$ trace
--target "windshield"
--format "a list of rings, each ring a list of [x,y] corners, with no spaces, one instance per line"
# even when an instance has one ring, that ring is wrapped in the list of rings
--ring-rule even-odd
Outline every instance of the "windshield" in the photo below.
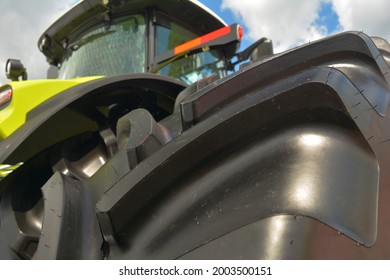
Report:
[[[89,76],[106,75],[112,75],[128,73],[136,73],[145,72],[146,50],[145,19],[143,15],[139,14],[135,14],[124,18],[113,20],[109,28],[104,27],[103,24],[93,27],[84,32],[75,40],[69,44],[60,67],[59,74],[59,78],[66,79]]]

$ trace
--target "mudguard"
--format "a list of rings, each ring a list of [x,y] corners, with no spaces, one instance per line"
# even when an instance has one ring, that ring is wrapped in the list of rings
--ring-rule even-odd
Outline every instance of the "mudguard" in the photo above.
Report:
[[[390,96],[389,45],[381,39],[372,39],[360,32],[350,32],[333,36],[254,63],[223,79],[211,82],[177,104],[173,114],[159,121],[147,109],[135,109],[118,120],[117,129],[118,152],[90,178],[78,181],[56,171],[42,187],[44,201],[42,227],[31,242],[26,238],[15,238],[14,232],[24,232],[17,223],[7,220],[8,228],[3,225],[12,203],[7,195],[18,182],[17,171],[0,182],[4,192],[0,212],[0,252],[2,258],[11,258],[7,246],[20,257],[23,250],[35,241],[35,257],[41,259],[223,259],[385,259],[390,257],[389,194],[390,172],[390,122],[388,112]],[[10,142],[0,144],[1,158],[11,159],[23,140],[14,145]],[[34,130],[16,131],[13,142]],[[30,121],[42,116],[50,109],[41,109]],[[96,86],[104,80],[89,82]]]
[[[59,123],[49,126],[47,125],[51,119],[56,118],[56,114],[68,107],[73,106],[81,106],[98,98],[104,100],[104,96],[118,89],[128,90],[130,98],[134,91],[140,92],[149,90],[158,93],[171,94],[173,99],[176,95],[187,86],[183,83],[169,77],[155,75],[145,73],[141,74],[128,74],[101,78],[79,84],[61,92],[29,111],[26,117],[26,123],[7,138],[0,142],[0,163],[14,164],[25,161],[35,154],[54,143],[78,133],[85,128],[77,129],[80,119],[73,119],[72,127],[63,134],[63,127],[58,129]],[[96,129],[96,125],[92,123],[83,125],[93,127],[90,129]],[[41,135],[45,135],[44,139]]]

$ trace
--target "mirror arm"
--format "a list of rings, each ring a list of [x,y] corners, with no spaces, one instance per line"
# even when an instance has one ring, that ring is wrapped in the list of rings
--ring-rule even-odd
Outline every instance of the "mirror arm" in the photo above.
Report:
[[[228,70],[233,71],[235,66],[240,63],[248,59],[249,59],[252,54],[256,49],[257,48],[269,39],[267,37],[263,37],[261,38],[249,46],[244,50],[236,54],[235,57],[238,59],[232,63],[231,59],[228,63]]]

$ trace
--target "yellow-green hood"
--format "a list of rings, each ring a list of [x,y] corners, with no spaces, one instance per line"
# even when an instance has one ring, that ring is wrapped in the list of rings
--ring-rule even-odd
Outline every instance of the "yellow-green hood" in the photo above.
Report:
[[[34,108],[52,97],[65,90],[83,83],[99,78],[100,77],[87,77],[83,78],[80,78],[68,80],[50,79],[52,80],[37,80],[14,82],[1,86],[0,91],[10,87],[12,88],[12,99],[6,106],[0,107],[0,140],[5,139],[26,122],[27,113]]]

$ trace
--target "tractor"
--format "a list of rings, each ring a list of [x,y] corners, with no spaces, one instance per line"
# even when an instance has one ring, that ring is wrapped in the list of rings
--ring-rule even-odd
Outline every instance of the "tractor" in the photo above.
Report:
[[[243,32],[238,24],[229,25],[196,0],[85,0],[78,3],[49,27],[38,40],[38,46],[50,66],[46,80],[28,80],[28,71],[18,59],[8,59],[5,69],[7,76],[12,81],[0,87],[0,259],[350,259],[390,259],[390,116],[390,47],[386,40],[359,32],[344,32],[280,53],[274,53],[271,39],[262,38],[238,52]]]

